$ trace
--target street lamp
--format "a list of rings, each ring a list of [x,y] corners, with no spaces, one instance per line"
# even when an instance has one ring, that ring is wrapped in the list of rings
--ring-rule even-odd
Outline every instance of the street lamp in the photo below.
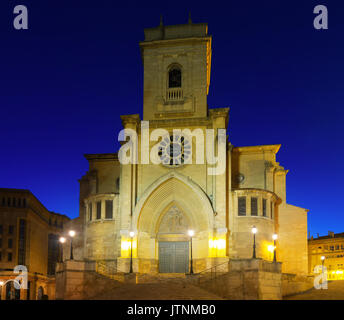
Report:
[[[66,238],[65,237],[61,237],[59,238],[60,248],[60,262],[63,262],[63,245],[66,241]]]
[[[322,273],[324,273],[324,266],[325,256],[321,256],[322,264]]]
[[[278,237],[279,236],[275,233],[276,234],[273,234],[272,238],[274,242],[274,251],[273,262],[274,262],[278,261],[276,259],[276,241]]]
[[[70,230],[69,233],[68,233],[71,239],[71,243],[70,254],[70,260],[73,260],[73,239],[76,234],[77,233],[73,230]]]
[[[193,255],[192,244],[192,237],[193,237],[195,233],[194,230],[188,230],[188,235],[190,236],[191,250],[191,255],[190,270],[190,274],[193,274],[193,258],[192,253]]]
[[[131,248],[130,246],[131,250],[130,265],[130,273],[133,273],[133,262],[132,257],[133,247],[132,249],[133,242],[133,238],[135,234],[132,230],[130,233],[129,231],[129,235],[131,239]]]
[[[257,229],[254,225],[251,230],[253,234],[253,257],[251,258],[256,259],[256,239],[255,237],[258,230]]]

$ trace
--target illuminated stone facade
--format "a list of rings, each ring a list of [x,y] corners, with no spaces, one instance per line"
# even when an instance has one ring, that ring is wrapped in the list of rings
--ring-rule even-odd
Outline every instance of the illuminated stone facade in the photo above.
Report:
[[[324,266],[326,267],[327,275],[328,280],[344,280],[344,233],[335,233],[330,231],[327,236],[322,236],[315,238],[311,237],[308,241],[309,265],[309,274],[317,274],[322,269],[315,270],[317,266],[322,266],[322,261],[321,257],[324,257]]]
[[[58,241],[59,235],[63,233],[64,226],[70,219],[66,216],[49,211],[42,204],[29,190],[13,189],[0,189],[0,282],[4,284],[0,288],[0,293],[1,299],[12,299],[33,300],[46,298],[47,299],[55,299],[55,271],[56,263],[59,257],[59,248]],[[29,290],[15,290],[13,284],[9,279],[14,279],[20,274],[14,274],[13,270],[16,265],[22,265],[26,267],[28,271],[28,280]]]
[[[196,232],[192,240],[194,272],[199,272],[232,259],[248,259],[252,257],[253,237],[251,230],[253,225],[259,229],[256,237],[257,257],[272,262],[273,254],[268,250],[273,244],[272,235],[277,232],[277,260],[282,262],[282,273],[308,274],[307,249],[307,210],[287,204],[286,193],[286,170],[275,160],[280,145],[237,147],[226,141],[225,172],[211,176],[207,170],[212,166],[207,163],[196,164],[196,154],[192,153],[192,163],[178,166],[142,164],[141,149],[151,150],[158,141],[150,141],[148,146],[143,145],[144,134],[141,128],[140,115],[121,115],[123,128],[135,130],[138,134],[138,164],[120,164],[117,154],[86,154],[90,169],[80,180],[80,217],[72,223],[77,232],[75,243],[75,257],[79,260],[96,261],[110,265],[119,272],[128,272],[131,253],[133,258],[133,271],[140,273],[164,273],[162,257],[167,258],[162,248],[162,243],[177,260],[184,255],[189,261],[191,253],[190,240],[186,230],[192,229]],[[173,129],[198,129],[205,135],[207,129],[229,129],[229,108],[208,109],[207,99],[210,83],[211,55],[211,37],[208,33],[207,24],[190,24],[145,29],[145,40],[140,43],[144,72],[143,120],[149,121],[149,133],[158,128],[163,128],[171,134]],[[191,143],[193,150],[197,147],[194,138]],[[130,231],[135,232],[132,240],[129,235]],[[64,253],[68,258],[68,246]],[[183,243],[184,247],[177,247]]]

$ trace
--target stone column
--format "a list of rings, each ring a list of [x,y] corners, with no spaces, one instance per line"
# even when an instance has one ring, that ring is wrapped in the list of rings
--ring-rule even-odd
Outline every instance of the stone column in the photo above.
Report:
[[[120,219],[121,251],[121,256],[118,260],[118,270],[124,272],[129,272],[130,253],[127,248],[129,239],[129,232],[131,228],[131,221],[133,212],[135,207],[134,190],[136,190],[135,182],[136,183],[134,168],[136,166],[131,163],[121,165],[120,187],[119,206],[120,211],[119,214]],[[137,155],[138,158],[138,142],[139,144],[138,135],[138,131],[140,122],[140,118],[138,114],[135,115],[131,115],[121,116],[123,127],[126,129],[134,130],[137,134],[136,139],[137,137],[136,145],[132,151],[136,152],[136,156],[132,154],[132,163]]]
[[[218,163],[216,163],[216,174],[213,179],[215,184],[214,209],[216,212],[214,227],[214,239],[213,239],[218,247],[216,250],[216,258],[218,257],[222,258],[226,257],[228,252],[227,230],[227,172],[230,168],[227,167],[227,144],[226,137],[219,136],[218,129],[226,129],[228,116],[228,109],[220,109],[215,111],[211,110],[210,114],[217,139],[215,139],[215,148],[216,152],[214,156],[218,157]],[[218,149],[218,140],[223,148],[225,145],[225,154],[224,159],[220,158],[220,152]],[[222,263],[219,261],[215,261],[214,264]],[[223,166],[225,168],[223,172],[221,172]],[[223,141],[219,140],[223,139]]]

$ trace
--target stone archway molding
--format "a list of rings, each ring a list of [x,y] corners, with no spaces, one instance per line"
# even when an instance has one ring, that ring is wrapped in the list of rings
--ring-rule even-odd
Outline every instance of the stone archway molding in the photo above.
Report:
[[[156,224],[158,222],[161,211],[168,205],[173,202],[186,209],[187,212],[191,213],[191,218],[195,227],[200,231],[213,229],[214,221],[214,211],[209,198],[199,185],[187,177],[176,172],[171,172],[159,178],[144,191],[133,212],[132,229],[138,231],[142,231],[147,232],[153,235]],[[175,193],[179,193],[176,198]]]

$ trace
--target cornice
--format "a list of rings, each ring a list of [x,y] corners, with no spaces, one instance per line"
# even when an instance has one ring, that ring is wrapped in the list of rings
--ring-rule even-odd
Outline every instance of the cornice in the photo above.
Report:
[[[256,153],[271,152],[275,154],[277,154],[281,146],[280,144],[276,145],[265,145],[251,146],[235,147],[233,148],[233,152],[243,154]]]
[[[118,154],[116,153],[106,153],[104,154],[85,154],[84,157],[89,161],[118,161]]]

